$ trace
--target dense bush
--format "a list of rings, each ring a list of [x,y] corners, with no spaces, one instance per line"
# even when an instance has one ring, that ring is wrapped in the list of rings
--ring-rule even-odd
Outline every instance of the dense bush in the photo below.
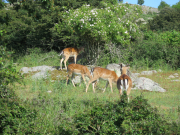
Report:
[[[69,32],[63,29],[62,29],[60,33],[55,32],[54,29],[55,24],[57,23],[61,24],[64,21],[61,14],[66,11],[70,9],[75,9],[80,7],[84,4],[86,3],[91,4],[92,7],[101,7],[101,4],[100,4],[102,0],[96,1],[80,1],[82,0],[74,1],[67,1],[47,0],[36,1],[31,0],[27,1],[21,1],[20,3],[16,3],[16,1],[10,1],[14,4],[13,9],[9,10],[3,10],[0,14],[0,30],[6,29],[7,33],[3,36],[2,41],[5,45],[6,44],[8,49],[13,49],[17,53],[25,53],[27,49],[27,48],[31,48],[38,47],[48,50],[53,49],[57,50],[62,49],[67,46],[71,46],[75,44],[73,41],[69,42],[70,39],[68,38],[69,34]],[[114,4],[118,2],[115,0],[110,0],[112,1],[108,1],[108,2]],[[78,44],[80,43],[75,42]]]
[[[132,39],[137,40],[140,36],[142,34],[139,29],[137,23],[136,25],[135,21],[139,16],[142,12],[140,7],[136,6],[131,7],[129,4],[116,4],[114,5],[103,2],[100,3],[105,6],[104,7],[100,9],[95,8],[95,9],[89,5],[84,5],[80,8],[75,10],[70,10],[66,11],[63,15],[63,19],[66,20],[62,23],[56,24],[54,28],[54,31],[59,33],[60,34],[65,31],[67,32],[65,37],[64,35],[63,37],[66,42],[68,41],[72,43],[81,44],[85,46],[88,48],[86,51],[91,59],[91,60],[95,60],[97,58],[101,57],[100,50],[105,50],[107,55],[110,51],[110,49],[104,44],[107,44],[111,42],[121,47],[127,48],[128,45]],[[111,62],[113,61],[108,61]]]
[[[179,2],[174,5],[172,5],[172,8],[174,8],[178,10],[180,10],[180,2]]]
[[[13,84],[15,82],[20,82],[20,78],[19,74],[16,70],[14,66],[11,64],[13,64],[12,61],[12,56],[11,58],[12,52],[8,51],[6,51],[6,47],[2,46],[0,46],[0,97],[3,98],[4,98],[8,95],[4,94],[8,91],[6,89],[9,84]]]
[[[5,2],[1,0],[0,3],[0,9],[4,8],[5,6]]]
[[[12,53],[12,52],[6,50],[6,47],[2,46],[0,46],[0,134],[25,134],[34,133],[33,129],[34,127],[33,121],[36,116],[36,111],[28,109],[26,109],[26,108],[15,94],[12,87],[15,82],[20,82],[20,76],[13,65],[11,57]],[[0,34],[2,37],[2,30]]]
[[[12,96],[13,91],[9,91],[10,94],[11,92],[11,98],[0,98],[0,133],[7,134],[30,134],[35,133],[34,129],[35,125],[34,124],[34,120],[36,117],[37,112],[34,110],[28,109],[23,105],[22,105],[20,100],[15,96],[17,95]]]
[[[179,31],[180,29],[180,12],[173,8],[166,7],[164,8],[160,11],[159,15],[153,18],[153,20],[150,20],[148,25],[151,30],[162,31],[168,31],[175,30]]]
[[[144,40],[136,43],[132,45],[130,57],[129,59],[131,64],[133,65],[137,65],[136,62],[138,62],[138,66],[141,67],[153,67],[157,68],[162,67],[166,64],[165,63],[169,64],[170,66],[176,69],[180,67],[180,63],[179,61],[180,55],[179,50],[180,52],[180,32],[176,31],[155,32],[151,31],[148,31],[144,32]]]
[[[169,128],[170,126],[158,113],[157,109],[151,107],[147,102],[142,96],[139,96],[134,99],[133,99],[131,103],[128,104],[126,98],[125,98],[119,102],[115,103],[108,102],[105,104],[103,104],[97,100],[96,101],[96,106],[95,106],[90,110],[88,110],[81,114],[74,116],[74,123],[76,127],[76,128],[73,133],[76,134],[98,134],[96,135],[103,134],[167,134],[171,132]],[[67,133],[69,130],[68,128]]]

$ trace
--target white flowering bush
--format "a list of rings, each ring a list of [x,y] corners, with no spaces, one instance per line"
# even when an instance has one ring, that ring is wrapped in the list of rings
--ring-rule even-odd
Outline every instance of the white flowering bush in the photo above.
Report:
[[[135,22],[139,16],[142,12],[141,7],[137,6],[131,6],[128,4],[115,4],[113,5],[108,3],[102,2],[101,5],[104,5],[100,8],[93,8],[89,5],[84,5],[78,9],[74,10],[70,10],[70,9],[64,12],[63,17],[63,22],[55,25],[55,30],[61,34],[62,34],[62,32],[66,31],[66,39],[69,40],[76,40],[71,42],[77,43],[78,38],[79,43],[86,43],[86,44],[90,50],[91,49],[92,54],[96,54],[93,56],[94,55],[89,56],[94,58],[91,59],[97,58],[99,53],[98,49],[99,50],[105,49],[107,54],[108,48],[105,44],[111,43],[125,47],[129,44],[132,38],[135,39],[141,34],[140,30],[138,26]]]
[[[127,44],[129,43],[131,37],[136,38],[140,32],[138,27],[136,23],[132,22],[137,18],[140,13],[141,15],[141,10],[137,10],[138,6],[130,6],[127,4],[119,4],[113,5],[105,3],[102,3],[105,5],[105,8],[96,9],[98,8],[93,9],[90,5],[84,5],[80,8],[75,10],[70,10],[70,9],[64,13],[63,18],[64,16],[64,23],[55,25],[57,31],[61,32],[62,28],[64,28],[72,34],[78,35],[80,39],[81,38],[87,41],[88,40],[92,40],[99,42],[103,41],[108,42],[110,41],[114,43]],[[130,13],[131,13],[131,17],[128,16],[127,18],[123,17],[125,16]]]

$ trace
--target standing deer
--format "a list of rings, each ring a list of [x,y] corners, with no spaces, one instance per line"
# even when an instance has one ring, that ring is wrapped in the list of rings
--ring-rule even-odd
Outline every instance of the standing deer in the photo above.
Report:
[[[130,67],[125,66],[124,68],[122,65],[123,64],[120,64],[121,76],[118,78],[117,83],[117,87],[119,91],[121,97],[123,88],[127,91],[128,101],[129,103],[129,96],[132,86],[132,82],[131,78],[127,75],[126,76],[127,72],[127,71]]]
[[[93,88],[93,92],[95,92],[95,88],[94,87],[96,83],[96,81],[100,78],[106,80],[108,80],[106,84],[106,87],[105,87],[103,92],[105,92],[106,88],[107,88],[108,84],[110,84],[111,90],[112,94],[113,93],[112,84],[112,82],[117,82],[118,77],[116,73],[114,72],[116,71],[112,71],[104,68],[98,67],[93,68],[91,70],[91,75],[94,76],[90,79],[86,88],[86,93],[88,90],[89,84],[92,83]]]
[[[75,64],[76,64],[76,60],[78,55],[79,55],[80,52],[84,52],[84,48],[82,47],[81,46],[78,50],[78,48],[70,47],[68,48],[66,48],[61,51],[61,53],[57,56],[61,56],[62,54],[62,59],[60,61],[60,68],[62,71],[62,63],[64,59],[65,70],[66,69],[67,69],[66,63],[69,58],[70,57],[74,57]]]
[[[84,75],[85,76],[88,76],[91,80],[92,77],[90,73],[88,68],[86,66],[78,64],[69,64],[67,68],[68,76],[67,75],[66,86],[68,82],[70,75],[71,77],[72,75],[71,80],[72,81],[74,88],[75,86],[73,79],[75,74],[80,75],[81,75],[81,80],[82,82],[82,78],[83,79],[87,87],[87,85],[85,79]],[[80,83],[81,86],[81,82]]]

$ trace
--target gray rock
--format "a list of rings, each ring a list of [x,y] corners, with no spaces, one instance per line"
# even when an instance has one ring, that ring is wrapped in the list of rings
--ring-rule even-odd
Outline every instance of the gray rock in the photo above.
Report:
[[[24,67],[19,70],[19,72],[23,73],[21,74],[28,73],[29,73],[29,68],[28,67]]]
[[[142,70],[141,75],[152,75],[153,73],[157,73],[157,71],[155,70],[151,70],[153,71],[143,71]]]
[[[108,64],[106,67],[106,69],[113,71],[115,71],[118,77],[121,75],[120,69],[120,65],[119,64],[111,63],[113,64]],[[125,66],[124,63],[123,66]]]
[[[114,64],[108,64],[106,67],[106,69],[108,69],[112,71],[115,71],[118,77],[122,76],[121,75],[120,69],[120,65],[118,64],[112,63]],[[131,81],[135,81],[137,78],[137,76],[133,73],[130,72],[130,70],[127,70],[127,75],[133,80]],[[122,63],[123,67],[124,66],[126,65]]]
[[[82,83],[81,80],[81,75],[76,75],[73,79],[73,81],[75,84],[79,84],[81,82],[81,84],[85,82],[84,81],[82,78]],[[86,76],[85,75],[86,85],[89,81],[89,78]],[[71,77],[70,76],[69,81],[71,81]]]
[[[176,78],[172,75],[170,75],[169,78]]]
[[[32,78],[33,79],[42,79],[42,78],[46,79],[48,75],[47,71],[43,71],[39,72],[33,75]]]
[[[177,80],[170,80],[173,81],[180,81],[179,79],[175,79]]]
[[[139,89],[153,91],[166,92],[166,90],[159,86],[159,84],[155,82],[150,79],[143,77],[138,78],[134,83],[135,87],[134,89]]]
[[[44,66],[30,67],[24,67],[20,69],[20,71],[22,74],[32,72],[36,72],[41,71],[39,72],[44,71],[48,71],[48,70],[52,71],[56,69],[57,68],[55,68],[51,66],[42,65]]]
[[[139,73],[132,73],[136,76],[139,76],[141,74]]]
[[[175,73],[172,75],[177,76],[178,76],[178,73]]]

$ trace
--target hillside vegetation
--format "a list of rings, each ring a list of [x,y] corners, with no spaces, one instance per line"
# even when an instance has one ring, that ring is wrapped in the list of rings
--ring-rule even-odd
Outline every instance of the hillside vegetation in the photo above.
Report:
[[[167,7],[159,11],[158,14],[151,11],[144,14],[144,10],[142,6],[118,3],[114,0],[84,1],[80,1],[36,0],[30,0],[17,3],[12,3],[12,6],[8,7],[1,6],[0,19],[0,121],[0,134],[98,134],[180,134],[180,102],[179,83],[166,79],[170,75],[176,73],[180,74],[180,39],[179,10],[176,5],[175,8]],[[90,87],[88,93],[85,93],[85,85],[74,88],[72,84],[65,85],[65,80],[53,80],[49,77],[46,79],[32,80],[30,74],[22,75],[18,72],[20,68],[44,65],[55,66],[59,66],[59,59],[58,54],[63,48],[70,47],[85,47],[86,56],[79,62],[85,65],[92,64],[103,67],[110,63],[126,63],[130,64],[132,72],[153,69],[162,69],[163,72],[147,77],[158,83],[168,91],[164,93],[152,92],[148,92],[140,90],[133,90],[130,95],[130,103],[127,103],[126,93],[120,98],[115,84],[113,87],[115,93],[110,93],[109,87],[104,94],[98,87],[105,87],[105,81],[99,81],[96,93],[92,93],[92,87]],[[137,22],[138,18],[144,18],[148,23]]]

